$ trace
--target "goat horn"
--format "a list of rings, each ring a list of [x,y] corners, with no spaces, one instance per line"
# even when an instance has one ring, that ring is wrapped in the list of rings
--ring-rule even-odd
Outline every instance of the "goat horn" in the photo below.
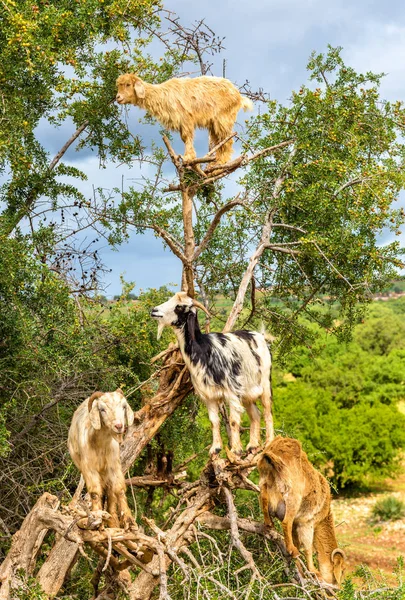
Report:
[[[332,562],[333,560],[336,555],[336,554],[340,554],[344,560],[346,559],[346,555],[344,551],[343,550],[339,548],[335,548],[332,552],[331,554],[331,558]]]
[[[92,407],[94,401],[104,395],[104,393],[99,391],[95,391],[90,397],[88,401],[88,408],[89,412],[91,411]]]
[[[193,300],[193,306],[200,309],[204,311],[209,318],[211,318],[211,316],[209,312],[203,304],[198,301],[194,299]]]

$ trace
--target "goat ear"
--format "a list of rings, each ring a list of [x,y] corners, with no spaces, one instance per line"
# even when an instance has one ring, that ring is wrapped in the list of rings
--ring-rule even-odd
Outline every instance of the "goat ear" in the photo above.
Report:
[[[117,388],[116,393],[117,393],[124,397],[125,396],[121,388]]]
[[[187,316],[187,324],[186,324],[189,336],[192,341],[195,341],[196,337],[195,338],[196,327],[198,327],[198,321],[197,316],[194,312],[190,311]]]
[[[125,408],[126,412],[126,417],[128,426],[132,426],[134,422],[134,414],[132,409],[128,403],[127,403]]]
[[[95,402],[92,407],[89,413],[90,422],[94,429],[97,430],[101,429],[101,419],[100,414],[99,407],[97,402]]]
[[[141,99],[145,98],[145,87],[142,81],[141,80],[137,80],[135,83],[134,87],[137,97],[141,98]]]

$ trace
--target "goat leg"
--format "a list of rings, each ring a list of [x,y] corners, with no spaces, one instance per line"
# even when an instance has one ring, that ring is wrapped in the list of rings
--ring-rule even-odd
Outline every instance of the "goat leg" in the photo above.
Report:
[[[299,555],[299,551],[293,542],[292,535],[293,517],[287,514],[283,520],[282,525],[285,541],[287,551],[293,558],[297,558]]]
[[[262,513],[263,511],[265,525],[274,530],[274,523],[270,515],[269,508],[269,501],[268,492],[266,484],[262,484],[264,485],[260,485],[260,502],[262,509]]]

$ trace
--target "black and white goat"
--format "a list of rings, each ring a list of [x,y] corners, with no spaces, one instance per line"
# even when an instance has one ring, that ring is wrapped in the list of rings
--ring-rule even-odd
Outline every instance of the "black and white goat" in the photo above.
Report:
[[[190,297],[184,292],[179,292],[166,302],[152,309],[151,316],[158,321],[158,339],[166,325],[173,328],[184,360],[189,370],[195,391],[206,404],[213,431],[213,443],[210,450],[211,455],[218,454],[222,447],[220,430],[219,407],[224,400],[229,403],[230,416],[231,452],[241,454],[240,429],[241,414],[245,407],[250,420],[250,440],[246,451],[252,451],[260,446],[260,412],[255,403],[261,397],[266,427],[266,442],[270,442],[274,437],[271,407],[271,396],[270,379],[271,357],[264,334],[258,332],[243,330],[226,333],[201,333],[197,317],[197,307],[209,314],[203,305]]]

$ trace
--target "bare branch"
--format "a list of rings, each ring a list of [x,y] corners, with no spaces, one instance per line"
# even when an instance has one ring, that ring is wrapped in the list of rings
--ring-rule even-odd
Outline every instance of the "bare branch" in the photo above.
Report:
[[[295,138],[290,139],[273,146],[268,147],[260,151],[249,157],[246,157],[244,161],[243,162],[244,165],[260,157],[276,151],[291,144],[295,141]]]
[[[174,165],[178,170],[182,168],[181,167],[180,156],[175,153],[172,147],[168,138],[164,134],[163,138],[162,138],[165,144],[168,151],[170,157]]]
[[[53,170],[59,161],[73,143],[80,135],[85,129],[88,125],[90,121],[86,120],[77,129],[74,133],[69,139],[62,147],[55,156],[50,163],[48,167],[48,171]]]
[[[277,208],[271,208],[267,214],[262,229],[261,237],[256,249],[250,258],[248,266],[242,278],[234,303],[223,330],[225,332],[230,331],[233,327],[242,309],[247,289],[260,258],[265,250],[269,245],[271,236],[274,216],[277,212]],[[278,197],[287,176],[286,172],[295,155],[295,151],[293,148],[280,176],[276,179],[271,197],[274,201]],[[293,140],[283,143],[285,146]]]
[[[299,255],[301,251],[296,251],[284,246],[268,244],[266,248],[271,250],[277,252],[283,253],[291,255]]]
[[[273,223],[273,228],[278,227],[280,227],[297,231],[301,233],[306,234],[307,232],[303,229],[299,227],[290,225],[289,224],[279,223]]]
[[[222,207],[218,211],[215,215],[200,245],[196,248],[194,253],[193,260],[195,261],[206,248],[220,222],[222,216],[233,208],[238,205],[244,205],[244,202],[239,200],[240,192],[235,198],[235,199],[229,202]]]
[[[230,524],[231,537],[233,545],[237,548],[256,577],[261,578],[260,574],[254,562],[252,554],[248,551],[240,539],[237,518],[237,512],[234,503],[232,493],[227,487],[223,487],[223,492],[225,496]]]
[[[182,247],[179,242],[172,237],[168,232],[157,224],[149,225],[145,226],[145,227],[153,229],[167,244],[175,255],[185,264],[187,260]]]
[[[202,185],[208,184],[227,176],[240,167],[246,165],[261,156],[275,152],[293,143],[296,140],[292,139],[280,143],[274,146],[268,147],[260,151],[249,157],[245,154],[242,155],[225,164],[217,165],[211,167],[207,167],[206,173],[210,173],[218,171],[216,174],[205,179]]]
[[[363,183],[366,179],[359,178],[348,182],[344,184],[340,187],[334,192],[333,197],[337,197],[344,189]]]
[[[268,245],[271,234],[273,217],[277,209],[273,209],[269,211],[264,224],[260,241],[255,251],[251,257],[247,268],[241,281],[238,292],[224,328],[223,329],[224,332],[230,331],[233,327],[242,309],[244,300],[249,283],[253,276],[254,270],[260,258]],[[273,197],[276,192],[276,188],[280,189],[285,178],[279,178],[276,183]]]
[[[219,148],[220,148],[230,140],[234,137],[237,136],[236,132],[233,132],[225,138],[212,148],[211,148],[207,154],[204,158],[206,163],[208,158],[211,160],[213,153],[214,155]]]

